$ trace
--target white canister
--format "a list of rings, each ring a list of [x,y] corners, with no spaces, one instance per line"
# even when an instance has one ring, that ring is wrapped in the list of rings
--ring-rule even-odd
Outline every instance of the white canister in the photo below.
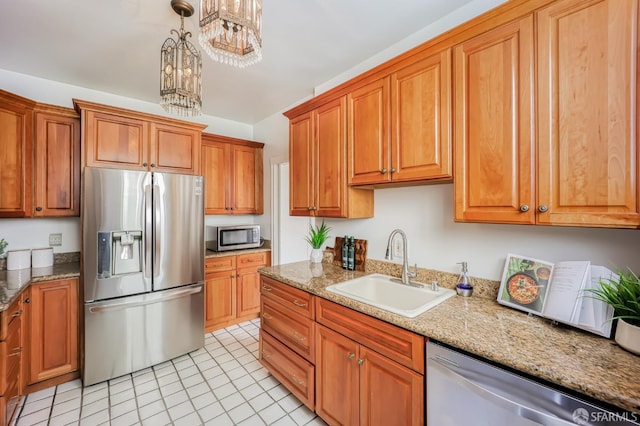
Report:
[[[48,267],[53,265],[53,247],[48,247],[46,248],[32,249],[31,254],[31,266],[34,268]]]
[[[22,250],[12,250],[7,252],[7,270],[16,270],[21,269],[30,268],[31,264],[31,249],[24,249]]]
[[[8,288],[13,290],[21,288],[25,284],[30,281],[31,277],[31,268],[23,268],[25,269],[12,270],[8,270],[6,273]]]

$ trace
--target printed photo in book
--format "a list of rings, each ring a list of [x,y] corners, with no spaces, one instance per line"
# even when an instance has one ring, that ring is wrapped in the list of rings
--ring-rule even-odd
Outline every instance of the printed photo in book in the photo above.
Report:
[[[509,254],[506,260],[498,296],[498,303],[508,306],[608,337],[611,333],[611,319],[614,310],[605,303],[591,297],[588,289],[600,287],[600,279],[616,278],[616,274],[604,266],[591,265],[591,261],[564,261],[555,263],[513,254]]]

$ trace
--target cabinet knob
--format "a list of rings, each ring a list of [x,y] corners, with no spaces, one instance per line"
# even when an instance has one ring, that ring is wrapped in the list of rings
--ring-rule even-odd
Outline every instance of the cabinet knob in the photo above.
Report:
[[[529,210],[529,206],[526,204],[521,204],[519,208],[520,212],[528,212]]]
[[[396,170],[393,166],[390,170],[391,173],[395,173],[396,171]]]
[[[349,353],[348,355],[348,359],[351,360],[355,358],[355,354],[353,353]]]
[[[43,210],[42,207],[37,207],[34,209],[38,212],[42,211]]]
[[[363,358],[359,358],[358,361],[358,365],[362,365],[365,361]]]
[[[24,301],[24,303],[29,304],[30,302],[30,298],[26,298]]]
[[[544,213],[548,211],[548,206],[544,205],[540,205],[538,209],[540,211],[538,212]]]
[[[151,163],[150,167],[154,168],[155,166],[156,168],[156,164],[155,163]]]
[[[385,174],[387,173],[387,169],[386,168],[382,168],[380,171],[381,174]]]
[[[142,165],[143,167],[147,167],[149,165],[145,162],[143,162]]]

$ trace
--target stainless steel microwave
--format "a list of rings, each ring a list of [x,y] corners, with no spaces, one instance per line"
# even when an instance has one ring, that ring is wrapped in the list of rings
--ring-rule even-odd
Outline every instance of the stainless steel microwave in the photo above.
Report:
[[[207,232],[209,239],[206,243],[207,249],[219,252],[233,250],[238,250],[252,248],[256,248],[261,246],[260,225],[228,225],[224,226],[208,227]]]

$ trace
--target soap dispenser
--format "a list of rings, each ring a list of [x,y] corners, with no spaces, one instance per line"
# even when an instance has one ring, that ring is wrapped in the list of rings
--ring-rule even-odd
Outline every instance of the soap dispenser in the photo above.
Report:
[[[462,265],[462,270],[457,282],[456,289],[457,294],[464,297],[470,297],[473,292],[473,285],[470,278],[468,274],[468,270],[467,261],[457,263]]]

